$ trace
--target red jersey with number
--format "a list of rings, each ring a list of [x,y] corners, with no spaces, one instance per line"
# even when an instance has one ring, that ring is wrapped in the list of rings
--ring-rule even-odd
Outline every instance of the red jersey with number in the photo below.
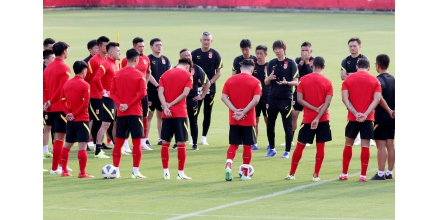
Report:
[[[111,99],[115,102],[118,116],[126,116],[130,115],[137,116],[142,116],[142,108],[141,99],[145,98],[146,92],[146,82],[144,77],[142,73],[137,69],[133,67],[126,66],[117,72],[114,78],[114,82],[112,84],[110,95]],[[120,104],[127,104],[128,108],[125,112],[121,112],[119,108]]]
[[[102,61],[100,66],[97,71],[95,76],[92,81],[91,86],[91,95],[90,93],[91,98],[94,98],[101,99],[104,93],[104,90],[109,91],[110,91],[113,80],[117,71],[119,71],[119,66],[115,60],[108,57],[106,59]]]
[[[76,76],[71,79],[65,84],[61,93],[61,99],[63,110],[65,114],[72,113],[74,117],[73,122],[84,121],[88,122],[89,120],[88,108],[90,96],[90,85],[86,82],[80,76]]]
[[[356,111],[362,113],[366,111],[372,102],[374,98],[374,92],[382,92],[381,86],[379,80],[375,77],[369,73],[364,71],[359,71],[349,75],[343,82],[341,91],[348,90],[349,94],[349,100],[352,104]],[[348,111],[348,115],[347,117],[349,121],[356,121],[356,118],[351,111]],[[367,116],[366,120],[374,121],[374,110]]]
[[[102,58],[100,54],[98,53],[99,54],[95,54],[88,62],[87,74],[86,75],[84,79],[84,80],[90,84],[91,84],[92,81],[101,63],[105,58]]]
[[[159,83],[159,87],[164,87],[164,95],[166,103],[170,103],[183,93],[184,88],[188,87],[191,91],[193,84],[193,80],[192,76],[190,72],[180,68],[176,68],[165,71],[160,78]],[[168,117],[166,116],[164,111],[162,111],[162,118],[187,118],[187,112],[186,97],[178,103],[172,106],[170,109],[172,116]]]
[[[312,73],[302,76],[297,87],[297,93],[302,93],[305,101],[313,106],[318,107],[324,104],[326,96],[329,95],[333,96],[333,91],[332,82],[327,78],[323,75],[319,73]],[[319,113],[315,111],[304,107],[304,113],[302,123],[311,123],[315,119],[318,114]],[[330,120],[328,108],[319,120],[321,122]]]
[[[43,73],[43,103],[50,101],[51,105],[46,111],[49,112],[55,112],[62,111],[61,100],[61,92],[64,85],[70,78],[70,69],[61,58],[55,58],[53,62],[48,65],[45,69]]]
[[[238,109],[244,109],[252,100],[255,95],[262,95],[262,86],[260,81],[256,78],[249,74],[243,73],[239,73],[241,74],[234,75],[228,78],[225,83],[222,90],[222,94],[227,95],[232,104]],[[229,125],[252,126],[256,126],[256,118],[255,107],[254,107],[247,112],[245,116],[242,120],[238,121],[233,118],[233,111],[229,109]]]

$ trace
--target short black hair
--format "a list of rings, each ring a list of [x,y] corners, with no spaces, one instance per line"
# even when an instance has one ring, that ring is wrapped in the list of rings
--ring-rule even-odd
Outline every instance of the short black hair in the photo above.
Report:
[[[54,44],[55,42],[55,40],[51,38],[46,38],[43,42],[43,46],[46,47],[50,44]]]
[[[53,45],[53,49],[52,49],[54,52],[55,56],[61,56],[63,53],[69,46],[67,43],[60,41],[58,42],[57,42]]]
[[[189,49],[185,48],[181,50],[180,50],[179,54],[183,53],[181,52],[189,51]]]
[[[353,41],[356,41],[360,46],[361,44],[361,40],[357,37],[353,37],[349,39],[348,44]]]
[[[136,49],[132,48],[130,49],[128,49],[126,53],[126,57],[127,61],[133,61],[135,58],[140,56],[140,54]]]
[[[180,58],[178,62],[178,64],[187,65],[191,66],[190,67],[190,70],[193,66],[193,63],[191,59],[187,58]]]
[[[307,42],[303,42],[301,45],[301,47],[311,47],[312,46],[310,42],[306,41]]]
[[[357,66],[359,68],[361,68],[366,69],[370,67],[370,64],[368,59],[363,58],[359,60],[358,59]]]
[[[95,46],[98,46],[98,41],[95,39],[91,40],[87,43],[87,49],[91,49]]]
[[[256,47],[256,51],[259,50],[263,50],[266,55],[267,53],[267,46],[263,45],[259,45]]]
[[[251,46],[251,41],[248,39],[242,39],[240,43],[240,48],[252,47]]]
[[[275,48],[281,48],[285,51],[283,52],[286,52],[286,44],[281,40],[276,40],[273,44],[273,50],[275,50]]]
[[[106,46],[106,51],[108,52],[111,48],[115,47],[119,47],[119,43],[113,42],[109,42]]]
[[[386,54],[379,54],[378,56],[377,54],[376,60],[376,64],[382,69],[388,69],[390,61],[390,59],[388,55]]]
[[[150,46],[153,46],[155,42],[160,41],[160,42],[163,41],[159,38],[154,38],[150,40]]]
[[[73,69],[75,74],[80,74],[83,70],[88,68],[87,64],[86,62],[82,60],[77,60],[79,61],[75,61],[73,65]]]
[[[252,59],[244,59],[242,62],[241,67],[247,68],[252,67],[256,66],[255,65],[254,60]]]
[[[139,37],[135,37],[132,42],[134,47],[137,43],[144,42],[144,40],[143,39]]]
[[[102,36],[97,39],[98,45],[99,46],[101,46],[103,42],[107,43],[111,41],[110,40],[109,38],[105,36]]]
[[[53,50],[47,49],[43,51],[43,59],[49,59],[50,55],[54,54]]]
[[[322,69],[325,65],[325,61],[323,57],[319,56],[318,56],[314,58],[313,61],[313,65],[315,68],[319,68]]]

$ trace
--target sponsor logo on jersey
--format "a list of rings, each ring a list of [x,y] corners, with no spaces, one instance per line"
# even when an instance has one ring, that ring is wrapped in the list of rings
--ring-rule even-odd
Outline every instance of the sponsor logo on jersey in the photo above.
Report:
[[[166,62],[164,58],[162,56],[162,64],[166,64]]]
[[[284,64],[284,69],[287,69],[288,66],[288,62],[286,60]]]
[[[195,71],[195,69],[193,68],[191,68],[191,75],[194,75]]]
[[[212,56],[212,52],[209,52],[208,58],[209,57],[211,60]],[[241,64],[240,63],[240,65],[241,65]]]
[[[200,57],[198,54],[197,59],[201,59],[201,55]]]

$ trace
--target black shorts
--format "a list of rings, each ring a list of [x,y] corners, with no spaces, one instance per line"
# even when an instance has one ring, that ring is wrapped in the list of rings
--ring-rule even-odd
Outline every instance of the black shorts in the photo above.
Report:
[[[256,144],[256,134],[255,127],[253,126],[230,125],[229,134],[229,144],[234,145],[242,145],[240,144],[247,145],[251,145]]]
[[[112,122],[115,120],[116,112],[116,105],[112,99],[107,97],[103,97],[102,100],[102,109],[100,113],[100,118],[102,122]]]
[[[394,139],[395,135],[395,119],[392,119],[388,114],[386,115],[380,116],[375,118],[374,127],[374,139],[377,140],[381,140]]]
[[[100,99],[90,98],[89,108],[89,118],[90,120],[99,121],[100,119],[100,112],[102,108],[102,99]]]
[[[255,106],[256,116],[257,118],[260,117],[261,113],[262,113],[264,117],[267,117],[267,111],[266,107],[267,99],[260,99],[258,104]]]
[[[125,139],[129,137],[130,133],[132,138],[142,138],[143,134],[143,125],[142,118],[143,117],[139,116],[127,115],[129,116],[120,116],[117,118],[116,129],[116,137],[119,138]]]
[[[68,121],[66,127],[66,134],[65,141],[66,143],[85,142],[89,142],[90,140],[89,134],[90,132],[89,125],[88,127],[89,122],[84,122],[86,121],[80,122],[74,122]]]
[[[320,143],[321,142],[328,142],[332,140],[332,136],[329,121],[325,121],[323,122],[319,122],[318,125],[317,129],[311,129],[311,123],[301,123],[301,124],[298,135],[298,142],[305,143],[313,144],[313,140],[314,140],[316,135],[316,142]]]
[[[303,106],[299,104],[299,102],[297,100],[297,94],[295,91],[293,95],[293,100],[294,102],[293,107],[295,111],[301,111],[303,110]]]
[[[143,111],[142,115],[143,113],[143,117],[147,117],[149,109],[148,108],[148,95],[146,95],[141,101]]]
[[[54,133],[66,133],[66,127],[67,119],[64,117],[66,116],[64,112],[60,111],[61,112],[49,112],[48,115],[48,121],[51,126]]]
[[[349,121],[346,126],[345,131],[345,136],[351,138],[351,139],[355,139],[358,133],[360,133],[360,138],[363,139],[374,139],[373,130],[373,121],[369,120],[367,120],[363,122],[351,121]]]
[[[163,118],[162,121],[161,139],[170,142],[174,134],[175,140],[177,142],[186,142],[188,139],[188,132],[189,134],[187,118]]]
[[[52,124],[50,124],[49,115],[49,113],[44,111],[43,112],[43,125],[52,126]]]
[[[151,93],[153,94],[149,94],[148,97],[149,102],[151,102],[151,106],[149,106],[150,111],[156,111],[154,110],[162,111],[162,109],[160,101],[157,93]]]

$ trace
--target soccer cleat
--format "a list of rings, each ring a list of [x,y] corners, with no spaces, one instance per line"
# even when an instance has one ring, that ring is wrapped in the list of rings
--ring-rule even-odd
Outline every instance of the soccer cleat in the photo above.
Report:
[[[362,177],[362,175],[359,179],[359,182],[366,182],[367,181],[366,177]]]
[[[386,178],[384,174],[382,177],[377,174],[377,173],[369,180],[386,180]]]
[[[94,147],[94,143],[92,142],[88,142],[87,145],[88,147],[92,147],[93,148]]]
[[[267,157],[272,157],[276,155],[277,153],[275,149],[270,149],[266,155],[264,156]]]
[[[117,170],[115,178],[121,178],[120,172],[121,171]]]
[[[113,149],[107,146],[103,143],[102,144],[102,149]]]
[[[225,180],[228,181],[232,181],[233,179],[232,172],[231,168],[227,167],[225,169]]]
[[[149,147],[151,147],[151,145],[148,139],[145,141],[145,144]]]
[[[176,178],[178,180],[191,180],[192,178],[187,176],[184,174],[180,175],[178,174]]]
[[[112,142],[110,139],[110,142],[107,142],[107,145],[112,146],[114,146],[113,140]]]
[[[385,175],[386,179],[393,179],[393,178],[392,174],[386,175],[385,173],[384,177]]]
[[[170,178],[170,174],[169,173],[165,173],[163,179],[165,180],[169,180]]]
[[[132,151],[129,145],[127,140],[125,140],[123,146],[124,151],[128,153],[131,153]],[[142,149],[145,149],[143,147],[142,145]]]
[[[92,151],[89,147],[88,145],[86,148],[86,151]]]
[[[72,176],[69,172],[62,172],[61,177],[67,177]]]
[[[56,174],[62,174],[62,170],[60,169],[56,169],[58,170],[51,170],[50,173],[51,175]]]
[[[175,149],[177,149],[178,146],[177,143],[175,143],[172,148]]]
[[[139,172],[136,174],[132,173],[132,174],[131,178],[135,179],[140,178],[146,178],[146,176],[144,176]]]
[[[206,142],[206,137],[203,137],[202,135],[201,140],[201,144],[204,145],[209,145],[207,141]]]
[[[370,146],[376,146],[375,141],[371,139],[370,140]]]
[[[348,180],[348,175],[340,174],[339,179],[340,180]]]
[[[189,141],[188,145],[191,145],[189,146],[193,145],[193,143],[192,136]]]
[[[285,151],[281,158],[289,158],[290,152]]]
[[[292,175],[288,174],[285,178],[285,180],[295,180],[295,178],[294,174]]]
[[[252,146],[251,144],[252,150],[258,150],[258,148],[257,144],[253,144]]]
[[[307,142],[305,146],[307,147],[310,146],[309,142],[308,144]]]
[[[78,178],[94,178],[94,176],[90,175],[91,174],[85,173],[83,174],[79,173]]]
[[[243,175],[242,175],[240,179],[244,181],[249,180],[251,180],[251,177]]]
[[[67,166],[67,168],[66,168],[69,172],[73,170],[71,168]],[[62,166],[60,165],[59,164],[59,169],[62,170]]]
[[[101,151],[98,155],[94,155],[95,158],[101,159],[105,159],[110,158],[109,156],[105,155],[103,151]]]
[[[192,144],[192,149],[195,150],[199,150],[198,146],[196,145],[198,144],[194,144],[193,146]]]
[[[322,180],[318,177],[313,177],[312,181],[315,182],[321,181]]]
[[[270,145],[268,145],[266,149],[267,149],[268,152],[270,149]]]
[[[145,150],[154,150],[147,145],[145,143],[143,146],[142,144],[142,149]],[[130,149],[130,151],[131,151],[131,150]]]
[[[43,153],[43,157],[46,158],[52,158],[53,156],[54,155],[50,152],[46,152],[48,153]]]
[[[123,155],[125,155],[130,156],[131,154],[127,152],[123,149],[121,151],[122,156]]]
[[[162,139],[159,138],[158,141],[158,145],[162,145]]]

